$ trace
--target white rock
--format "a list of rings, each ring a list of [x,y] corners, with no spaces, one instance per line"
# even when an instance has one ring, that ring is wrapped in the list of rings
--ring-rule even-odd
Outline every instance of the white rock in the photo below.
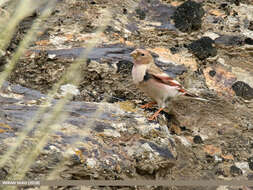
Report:
[[[222,158],[221,158],[216,155],[215,154],[214,158],[216,162],[222,162]]]
[[[215,34],[217,33],[207,31],[207,32],[202,35],[205,37],[209,37],[213,40],[214,40],[220,36],[221,35]]]
[[[148,143],[145,143],[140,146],[145,150],[149,152],[153,152],[153,150]]]
[[[177,137],[181,142],[183,145],[187,146],[191,146],[191,144],[185,137],[181,136],[177,136]]]
[[[109,136],[116,137],[120,137],[121,136],[119,132],[115,130],[109,129],[104,129],[104,135]]]
[[[74,95],[80,95],[80,93],[79,89],[75,86],[71,84],[64,84],[66,85],[62,85],[60,88],[61,92],[61,95],[65,96],[65,95],[69,93],[69,94]]]
[[[56,56],[56,54],[49,54],[48,57],[50,59],[54,59]]]
[[[91,168],[95,168],[96,164],[96,161],[92,158],[88,158],[86,161],[88,167]]]
[[[127,131],[126,124],[124,123],[116,123],[118,124],[112,123],[112,126],[121,132],[123,132]]]
[[[235,166],[241,169],[243,173],[247,173],[245,172],[250,169],[249,168],[248,162],[237,162],[236,161]]]
[[[218,57],[217,62],[223,65],[225,64],[225,60],[223,58],[219,58]]]
[[[228,186],[220,186],[215,190],[228,190]]]
[[[137,128],[141,134],[141,135],[146,136],[144,135],[150,134],[148,133],[152,130],[156,130],[156,128],[159,128],[159,124],[153,124],[149,125],[143,124],[145,125],[138,125],[138,128]]]

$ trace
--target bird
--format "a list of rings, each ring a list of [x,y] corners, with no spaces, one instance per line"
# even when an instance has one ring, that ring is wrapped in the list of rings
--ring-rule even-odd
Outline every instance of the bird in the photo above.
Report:
[[[190,93],[185,89],[183,87],[179,82],[175,80],[167,74],[160,68],[156,65],[152,56],[150,52],[144,49],[136,49],[130,53],[134,60],[132,70],[132,75],[133,83],[147,95],[154,100],[140,107],[143,108],[149,108],[156,104],[158,105],[159,109],[152,116],[147,119],[150,120],[156,120],[160,112],[169,106],[171,99],[180,96],[184,96],[197,97],[197,95]]]

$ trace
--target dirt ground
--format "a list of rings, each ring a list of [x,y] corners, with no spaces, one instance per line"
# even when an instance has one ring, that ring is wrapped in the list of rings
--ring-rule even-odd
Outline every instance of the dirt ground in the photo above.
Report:
[[[100,26],[104,18],[103,10],[109,10],[113,18],[101,36],[101,42],[96,48],[113,47],[120,47],[127,50],[118,53],[120,57],[112,56],[107,56],[91,59],[89,64],[99,64],[94,68],[86,64],[80,67],[83,77],[79,87],[80,95],[75,96],[74,100],[97,102],[106,101],[112,103],[130,101],[137,107],[149,100],[131,83],[131,59],[128,58],[130,50],[141,47],[153,52],[159,65],[189,89],[210,100],[209,102],[204,102],[186,99],[175,101],[174,106],[175,119],[167,119],[168,114],[164,113],[160,116],[158,122],[167,124],[172,135],[178,140],[177,145],[178,163],[166,177],[170,179],[203,179],[242,178],[251,179],[253,174],[252,150],[253,146],[253,43],[253,1],[235,1],[231,0],[219,1],[196,0],[197,4],[201,2],[204,13],[201,19],[202,23],[198,28],[187,28],[185,33],[175,27],[176,20],[172,18],[178,7],[187,1],[175,0],[122,0],[59,0],[50,18],[45,23],[45,31],[38,31],[39,37],[30,47],[28,52],[19,62],[9,78],[10,82],[18,84],[47,93],[75,60],[71,57],[60,56],[55,58],[50,58],[48,50],[70,49],[80,47],[86,47],[93,34]],[[8,49],[10,56],[15,49],[39,14],[39,12],[21,22]],[[205,36],[209,37],[207,41],[193,43]],[[154,112],[156,108],[145,111],[149,114]],[[157,176],[151,175],[143,178],[157,178]],[[169,65],[171,58],[174,65]],[[38,51],[34,56],[34,50]]]

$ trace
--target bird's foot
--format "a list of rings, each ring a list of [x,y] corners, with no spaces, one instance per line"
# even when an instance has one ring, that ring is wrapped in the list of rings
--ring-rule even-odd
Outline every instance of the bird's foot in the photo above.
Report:
[[[161,108],[157,111],[150,117],[147,119],[151,121],[155,119],[156,120],[159,114],[164,108]]]
[[[150,102],[148,103],[139,107],[143,108],[142,109],[150,108],[155,104],[157,103],[155,102]]]

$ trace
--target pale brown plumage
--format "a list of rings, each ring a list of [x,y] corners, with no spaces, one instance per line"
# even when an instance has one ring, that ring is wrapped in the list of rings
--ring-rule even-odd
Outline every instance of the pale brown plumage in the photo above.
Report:
[[[131,54],[134,60],[134,65],[132,69],[132,73],[133,81],[138,87],[155,101],[158,105],[160,109],[149,119],[151,120],[155,119],[158,115],[160,111],[161,111],[167,106],[170,99],[182,95],[190,95],[182,86],[181,84],[172,78],[163,71],[157,66],[155,64],[152,56],[147,50],[141,49],[135,49]],[[145,108],[149,107],[155,103],[152,102],[141,107]]]

